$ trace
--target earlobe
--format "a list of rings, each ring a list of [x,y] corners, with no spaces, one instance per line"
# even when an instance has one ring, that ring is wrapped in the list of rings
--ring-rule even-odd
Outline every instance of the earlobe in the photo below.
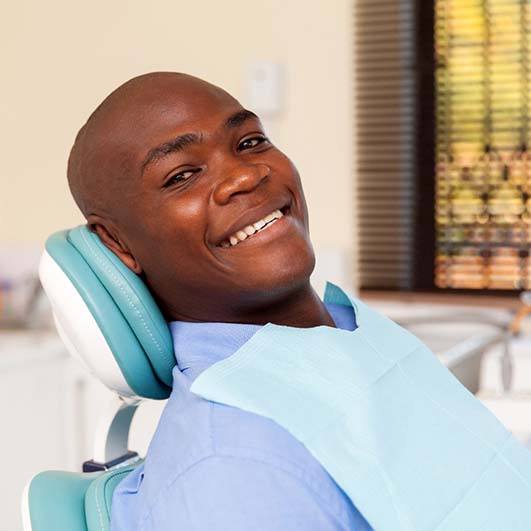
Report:
[[[134,272],[139,275],[142,273],[142,268],[134,256],[122,240],[106,227],[106,226],[99,222],[93,222],[88,224],[89,228],[92,232],[96,233],[105,246],[109,249],[130,269]]]

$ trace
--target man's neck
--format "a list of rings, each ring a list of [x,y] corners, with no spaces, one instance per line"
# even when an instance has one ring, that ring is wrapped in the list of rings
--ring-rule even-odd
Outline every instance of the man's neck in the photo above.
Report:
[[[187,305],[188,312],[166,309],[165,313],[168,321],[207,322],[226,322],[262,325],[270,323],[301,328],[306,328],[324,325],[335,327],[334,321],[323,302],[312,287],[309,280],[302,285],[285,293],[279,293],[275,296],[259,296],[255,294],[246,300],[231,301],[221,297],[217,298],[218,301],[223,301],[223,305],[213,304],[213,299],[210,294],[205,293],[205,300],[199,299],[190,302],[191,296]],[[186,299],[181,292],[181,300]]]
[[[285,297],[267,306],[262,306],[255,309],[247,308],[241,312],[241,318],[233,320],[238,322],[256,324],[262,324],[271,323],[282,325],[302,328],[306,328],[323,325],[335,327],[334,321],[323,302],[309,283],[306,287],[291,293]]]

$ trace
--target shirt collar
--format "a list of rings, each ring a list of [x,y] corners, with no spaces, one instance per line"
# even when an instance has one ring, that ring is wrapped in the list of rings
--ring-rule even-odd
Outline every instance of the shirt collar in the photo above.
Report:
[[[178,369],[189,378],[194,379],[202,372],[214,363],[228,357],[234,353],[260,329],[261,325],[238,323],[212,322],[194,322],[174,321],[169,324],[172,335]],[[348,294],[338,286],[327,281],[324,296],[324,302],[337,327],[348,330],[354,330],[357,326],[355,314],[352,301]]]

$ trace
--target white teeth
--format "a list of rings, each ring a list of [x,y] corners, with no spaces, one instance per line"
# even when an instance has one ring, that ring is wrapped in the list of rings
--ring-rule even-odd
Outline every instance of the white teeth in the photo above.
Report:
[[[266,223],[267,222],[263,219],[261,219],[253,224],[253,225],[256,230],[260,230]]]
[[[276,220],[280,218],[284,215],[281,211],[277,209],[263,218],[257,221],[252,224],[247,226],[230,236],[229,240],[222,241],[220,245],[224,248],[237,245],[239,242],[244,240],[248,237],[261,230],[268,224],[273,224]]]

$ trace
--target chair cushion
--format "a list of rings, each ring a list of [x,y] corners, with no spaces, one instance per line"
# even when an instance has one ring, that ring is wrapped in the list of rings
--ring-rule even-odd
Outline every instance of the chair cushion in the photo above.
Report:
[[[27,501],[31,531],[108,531],[110,527],[111,503],[114,490],[118,484],[128,473],[141,464],[141,459],[133,465],[117,467],[104,472],[84,473],[77,473],[57,471],[43,471],[33,478],[28,488]]]
[[[29,510],[29,518],[31,525],[31,531],[55,531],[59,530],[80,531],[88,531],[85,515],[85,495],[89,485],[102,473],[98,472],[87,474],[56,471],[48,471],[40,473],[33,478],[29,486],[27,497],[27,506]]]
[[[168,326],[143,282],[107,249],[98,238],[85,227],[78,228],[53,234],[46,242],[46,252],[67,277],[64,281],[72,284],[93,317],[111,352],[128,386],[137,396],[154,399],[163,399],[168,397],[171,390],[172,372],[175,362],[171,335]],[[52,287],[47,290],[56,316],[68,320],[73,313],[70,306],[74,303],[54,287],[56,294],[51,293]],[[71,323],[63,329],[71,331],[68,338],[73,348],[83,357],[82,348],[77,348],[81,335],[91,333],[86,323]],[[92,363],[92,370],[99,376],[96,358],[96,363]],[[91,344],[90,338],[83,337],[83,344]],[[48,282],[40,274],[45,290]]]
[[[111,505],[113,493],[116,487],[138,464],[137,465],[119,468],[105,472],[92,481],[87,490],[85,497],[85,512],[87,527],[88,531],[110,531]]]
[[[149,359],[158,378],[167,386],[172,387],[172,370],[175,365],[172,338],[167,324],[151,294],[140,277],[123,264],[119,258],[103,244],[97,235],[89,230],[85,225],[69,230],[68,239],[82,255],[111,296],[126,319]]]

